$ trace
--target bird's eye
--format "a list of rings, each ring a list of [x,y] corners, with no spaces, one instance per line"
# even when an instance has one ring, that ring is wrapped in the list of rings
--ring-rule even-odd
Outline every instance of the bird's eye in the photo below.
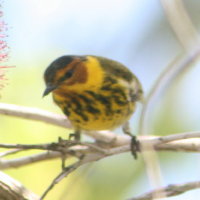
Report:
[[[64,79],[68,79],[69,78],[73,75],[74,71],[74,69],[71,69],[67,71],[64,76]]]
[[[73,73],[74,73],[75,69],[71,69],[67,71],[64,75],[64,76],[61,77],[58,82],[63,82],[65,80],[70,79],[68,78],[72,77]]]

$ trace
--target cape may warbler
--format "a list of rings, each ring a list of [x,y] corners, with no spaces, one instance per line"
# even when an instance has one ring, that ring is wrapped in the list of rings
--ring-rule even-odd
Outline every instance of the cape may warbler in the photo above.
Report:
[[[54,101],[62,110],[71,122],[75,130],[75,139],[80,140],[80,132],[83,130],[87,131],[94,130],[111,130],[121,125],[124,125],[134,112],[136,102],[141,99],[143,93],[141,85],[136,76],[128,69],[120,63],[103,57],[87,55],[85,56],[80,56],[69,55],[60,57],[51,63],[44,73],[44,78],[46,85],[46,89],[44,92],[44,96],[52,92]]]

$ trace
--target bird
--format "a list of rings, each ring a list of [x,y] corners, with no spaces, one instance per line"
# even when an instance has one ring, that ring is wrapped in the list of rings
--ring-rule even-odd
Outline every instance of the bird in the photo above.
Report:
[[[42,96],[45,96],[52,92],[53,100],[61,109],[70,121],[74,130],[73,136],[75,140],[80,141],[80,135],[82,131],[88,131],[113,130],[121,126],[126,134],[131,135],[127,124],[135,110],[137,102],[142,100],[143,96],[143,91],[141,83],[135,75],[124,65],[117,61],[104,57],[92,55],[63,55],[52,62],[46,69],[44,73],[44,79],[46,87]]]

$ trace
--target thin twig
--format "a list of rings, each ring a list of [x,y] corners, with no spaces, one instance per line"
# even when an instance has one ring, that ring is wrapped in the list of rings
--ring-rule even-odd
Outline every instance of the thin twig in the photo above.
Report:
[[[105,152],[99,152],[96,148],[96,152],[90,152],[89,149],[91,147],[76,146],[70,147],[75,151],[79,151],[79,154],[85,155],[82,161],[77,163],[72,168],[70,167],[67,168],[58,175],[56,179],[54,179],[54,180],[45,193],[44,196],[60,181],[66,176],[67,176],[76,169],[81,166],[87,163],[91,162],[96,161],[103,158],[121,153],[130,151],[130,145],[128,144],[126,145],[112,148],[107,150],[107,151],[106,155]],[[170,141],[169,137],[171,136],[157,137],[153,137],[141,139],[140,142],[151,142],[155,145],[155,149],[160,150],[178,150],[177,145],[181,146],[182,143],[182,148],[186,148],[186,152],[188,148],[189,145],[190,149],[188,150],[200,151],[200,139],[193,138],[193,136],[200,136],[200,133],[197,133],[189,134],[192,139],[184,139],[186,138],[185,134],[186,133],[182,134],[182,138],[177,136],[179,135],[177,133],[176,137],[183,140],[174,141],[174,138],[172,134],[173,142],[167,144],[163,143],[165,137],[167,137],[166,141]],[[48,155],[48,159],[56,158],[60,157],[60,154],[56,152],[46,152],[48,153],[39,154],[35,155],[35,158],[28,156],[23,158],[23,162],[21,162],[22,165],[26,164],[28,163],[24,162],[28,157],[29,163],[33,163],[35,159],[42,160],[47,158]],[[10,160],[6,162],[8,167],[9,165],[8,163],[12,160]],[[18,163],[17,163],[15,158],[14,164],[20,164]],[[198,148],[194,148],[194,147],[198,145]],[[12,147],[9,144],[8,147]],[[159,192],[160,190],[156,191],[154,192]],[[195,143],[196,141],[196,145],[194,145]],[[24,147],[27,148],[27,146]],[[192,141],[189,140],[194,140]],[[160,140],[160,145],[159,143]],[[15,145],[18,146],[20,145]]]
[[[182,140],[190,138],[200,138],[200,131],[192,131],[194,132],[189,132],[174,134],[168,135],[166,136],[158,137],[155,139],[155,143],[157,143],[159,145],[165,143],[167,143],[175,141]]]
[[[58,152],[46,151],[48,152],[38,153],[33,155],[25,156],[18,158],[11,159],[5,160],[1,159],[0,162],[0,169],[6,169],[19,167],[34,163],[52,159],[60,158],[61,154]],[[174,142],[165,144],[155,145],[155,150],[158,151],[164,151],[185,152],[200,152],[200,140],[194,139],[186,139],[188,140],[178,141]],[[104,158],[108,156],[116,155],[122,153],[129,152],[130,150],[130,145],[127,144],[119,147],[113,148],[108,151],[111,153],[104,154]],[[88,147],[78,146],[72,148],[75,153],[75,155],[88,154],[93,153],[89,151]],[[67,154],[66,152],[66,157],[69,158],[73,155],[71,154]],[[145,141],[147,141],[146,138]]]
[[[144,102],[140,120],[139,127],[139,134],[143,135],[147,135],[150,131],[150,125],[149,127],[150,120],[152,117],[152,111],[157,100],[159,96],[164,93],[168,87],[172,84],[178,75],[187,68],[194,62],[199,59],[200,53],[200,49],[196,49],[190,52],[191,53],[184,54],[181,56],[176,57],[174,61],[167,67],[155,82]]]
[[[15,149],[19,148],[20,151],[24,150],[30,149],[38,149],[47,150],[47,152],[39,153],[18,158],[10,159],[0,159],[0,169],[4,169],[13,168],[24,166],[33,163],[51,159],[61,158],[64,152],[65,157],[69,158],[73,156],[80,158],[81,155],[96,155],[102,154],[102,158],[123,153],[130,151],[130,139],[125,143],[119,144],[108,147],[102,151],[102,147],[97,143],[92,144],[92,146],[86,144],[84,147],[84,142],[82,145],[68,146],[65,147],[61,145],[61,148],[58,147],[59,143],[53,147],[56,152],[52,150],[52,143],[48,144],[33,145],[5,144],[0,144],[0,147],[3,147],[7,149],[13,148]],[[162,151],[166,150],[171,151],[194,152],[200,152],[200,132],[189,132],[187,133],[181,133],[162,137],[158,136],[150,136],[146,137],[142,136],[138,138],[141,144],[151,144],[156,151]],[[115,136],[121,138],[123,136]]]
[[[99,151],[95,153],[85,154],[83,154],[83,158],[74,164],[67,167],[55,178],[47,189],[42,196],[41,200],[44,198],[51,189],[65,177],[66,177],[72,172],[76,169],[87,163],[96,161],[104,158],[108,156],[117,155],[117,154],[125,152],[130,151],[130,145],[125,145],[123,146],[117,147],[109,149],[108,150],[103,152]],[[179,186],[180,186],[181,189],[183,187],[179,185],[177,185],[176,187],[172,186],[173,187],[168,187],[166,190],[162,188],[158,190],[155,190],[151,195],[151,199],[154,197],[164,197],[168,196],[177,195],[179,194],[178,191]],[[163,143],[163,139],[159,140],[158,138],[158,141],[160,141],[160,145],[161,147]],[[185,135],[183,135],[184,137],[182,138],[185,138]],[[199,146],[200,144],[200,139],[199,141]],[[200,132],[198,135],[199,136],[200,136]],[[161,137],[159,138],[163,138],[165,137]],[[198,134],[194,135],[196,136]],[[169,140],[169,139],[170,138],[166,139]],[[192,186],[191,189],[193,189]],[[189,190],[189,189],[190,188],[186,189]]]
[[[65,168],[52,182],[45,191],[42,195],[40,199],[41,200],[43,200],[49,192],[49,191],[53,189],[54,186],[58,183],[65,177],[66,177],[72,172],[82,165],[82,162],[80,161],[77,162]]]
[[[128,199],[129,200],[152,200],[155,193],[158,195],[158,193],[160,198],[167,197],[176,196],[188,191],[195,189],[200,188],[200,181],[195,181],[193,182],[189,182],[182,184],[171,184],[165,187],[160,188],[144,194],[140,195],[140,196]],[[163,192],[164,190],[164,194]]]
[[[199,38],[198,33],[190,18],[191,17],[189,17],[184,5],[183,0],[161,0],[161,3],[164,9],[164,11],[166,15],[171,27],[180,43],[184,48],[185,50],[189,50],[192,48],[190,47],[196,46],[199,42]]]
[[[190,67],[192,63],[198,59],[200,52],[198,45],[199,43],[199,39],[195,29],[192,24],[184,8],[182,0],[161,0],[173,29],[182,45],[184,46],[186,50],[182,56],[177,56],[173,61],[163,72],[158,78],[155,82],[152,88],[144,102],[143,109],[141,115],[139,126],[139,134],[146,135],[151,131],[150,123],[152,118],[152,111],[159,96],[165,92],[167,88],[169,88],[177,79],[184,72]],[[162,178],[160,166],[158,161],[157,156],[152,145],[150,144],[144,144],[146,145],[141,145],[142,153],[144,160],[149,179],[152,186],[156,188],[162,186]],[[147,153],[146,149],[152,149],[151,153]],[[157,194],[155,192],[153,197],[157,198]]]
[[[46,151],[48,152],[39,153],[32,155],[27,156],[23,156],[19,158],[10,159],[6,160],[0,159],[0,169],[2,170],[4,169],[15,168],[28,165],[33,163],[42,161],[49,160],[62,157],[60,156],[62,155],[58,152],[54,152]]]
[[[22,149],[13,149],[5,152],[1,152],[0,154],[0,158],[10,155],[18,153],[24,150]]]
[[[101,159],[105,157],[105,155],[100,153],[99,151],[99,153],[95,153],[91,154],[88,156],[89,155],[84,155],[84,153],[81,159],[75,163],[67,167],[54,179],[50,185],[45,191],[42,196],[40,200],[44,199],[44,198],[51,189],[64,178],[66,177],[75,170],[83,165],[85,165],[87,163],[93,162]],[[109,152],[109,156],[110,155],[116,154],[116,148],[114,152],[113,151]],[[120,152],[118,151],[117,151],[118,153]],[[130,151],[130,146],[129,149]]]
[[[36,144],[4,144],[0,143],[0,148],[13,148],[27,150],[34,150],[32,149],[42,150],[59,151],[59,152],[64,151],[66,151],[63,149],[67,149],[73,146],[78,145],[90,146],[92,149],[92,147],[95,148],[92,144],[86,142],[82,142],[69,140],[63,140],[61,141],[56,142],[58,143],[54,143]],[[98,148],[97,146],[96,148]],[[100,151],[100,148],[99,149]]]

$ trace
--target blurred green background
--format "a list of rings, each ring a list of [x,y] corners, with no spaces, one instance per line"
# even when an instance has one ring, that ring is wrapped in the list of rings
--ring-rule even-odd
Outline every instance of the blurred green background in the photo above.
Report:
[[[162,71],[175,57],[181,53],[182,49],[168,23],[161,6],[158,0],[53,0],[8,0],[3,2],[4,19],[8,25],[8,36],[7,41],[10,48],[10,58],[8,64],[15,67],[7,70],[6,74],[8,79],[6,87],[0,91],[1,95],[0,101],[13,104],[40,108],[57,113],[62,113],[52,102],[51,96],[41,98],[44,89],[43,72],[50,62],[59,56],[67,54],[89,54],[100,55],[120,61],[129,67],[138,77],[142,83],[146,95],[156,79]],[[115,156],[90,164],[79,169],[61,182],[50,192],[46,200],[121,200],[151,190],[142,159],[134,161],[130,153]],[[200,130],[200,106],[200,96],[199,83],[200,66],[197,62],[194,67],[169,91],[163,97],[161,101],[155,102],[156,106],[152,116],[154,123],[152,133],[159,135],[171,134],[179,132]],[[47,124],[0,115],[0,137],[1,143],[17,143],[29,144],[56,142],[59,136],[65,138],[70,131]],[[184,182],[198,180],[200,177],[199,166],[200,168],[199,155],[194,153],[176,153],[163,152],[159,154],[164,184]],[[4,171],[24,184],[27,188],[40,195],[61,170],[61,160],[52,160]],[[200,2],[195,0],[185,0],[184,2],[195,26],[199,31]],[[200,191],[196,190],[168,199],[177,200],[191,200],[200,195]],[[139,116],[142,107],[140,104],[131,122],[133,133],[137,133]],[[75,161],[71,159],[69,163]]]

